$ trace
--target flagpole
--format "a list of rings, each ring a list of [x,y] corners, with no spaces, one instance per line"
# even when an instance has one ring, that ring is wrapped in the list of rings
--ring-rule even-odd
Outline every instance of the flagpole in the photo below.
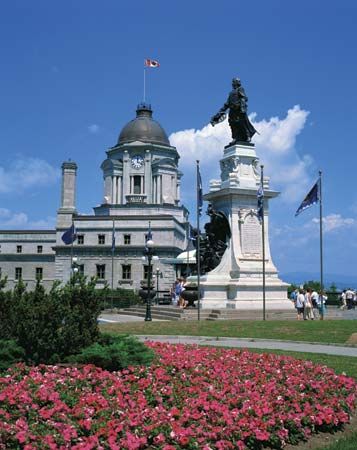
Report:
[[[320,214],[320,279],[321,291],[322,293],[324,289],[323,264],[323,239],[322,218],[322,172],[320,169],[319,174],[319,202],[320,206],[319,210]],[[323,318],[324,312],[323,303],[321,306],[322,316]],[[323,302],[323,300],[321,297],[321,301]]]
[[[71,278],[72,278],[74,274],[73,259],[74,245],[73,247],[74,240],[72,235],[71,250],[71,260],[70,264],[71,270]],[[74,232],[74,220],[72,215],[72,220],[73,234]]]
[[[144,66],[144,76],[143,91],[143,101],[145,104],[146,98],[146,70]]]
[[[188,277],[189,273],[189,253],[190,231],[190,226],[188,221],[187,223],[187,247],[186,264],[186,278]]]
[[[113,299],[114,281],[114,261],[115,243],[115,221],[113,218],[112,240],[112,262],[111,285],[111,309],[113,309]]]
[[[197,272],[197,295],[198,317],[198,321],[200,321],[200,309],[201,305],[200,302],[201,301],[200,294],[200,204],[199,179],[199,160],[196,160],[196,171],[197,193],[197,208],[196,212],[197,216],[197,231],[196,250]]]
[[[262,204],[262,212],[261,216],[262,230],[262,266],[263,274],[262,272],[263,278],[263,311],[263,321],[267,320],[266,319],[266,290],[265,269],[265,230],[264,209],[264,197],[263,195]],[[264,165],[261,165],[261,186],[264,191],[264,177],[263,173]]]

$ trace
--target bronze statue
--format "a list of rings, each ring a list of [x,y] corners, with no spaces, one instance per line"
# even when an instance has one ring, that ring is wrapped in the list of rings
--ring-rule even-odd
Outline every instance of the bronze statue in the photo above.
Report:
[[[201,274],[207,273],[218,266],[227,247],[227,243],[231,236],[230,226],[226,216],[223,212],[214,210],[211,204],[209,203],[207,213],[210,217],[210,222],[205,224],[205,236],[200,236],[200,250]]]
[[[213,126],[223,121],[226,117],[225,111],[229,109],[228,121],[231,129],[233,141],[228,145],[233,145],[239,142],[250,142],[253,135],[257,132],[249,119],[247,113],[247,107],[248,99],[242,86],[239,78],[233,78],[232,83],[233,88],[228,97],[227,101],[215,116],[213,116],[210,122]]]

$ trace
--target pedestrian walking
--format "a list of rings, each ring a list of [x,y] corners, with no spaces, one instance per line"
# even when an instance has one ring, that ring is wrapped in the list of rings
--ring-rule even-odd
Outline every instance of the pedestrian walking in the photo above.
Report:
[[[325,316],[326,310],[326,303],[328,298],[325,292],[324,291],[320,291],[318,297],[318,305],[320,320],[323,320]]]
[[[311,289],[308,289],[304,297],[304,320],[308,320],[309,319],[314,320],[312,304],[311,297]]]
[[[314,319],[318,319],[319,315],[319,311],[318,304],[319,294],[315,291],[317,290],[313,290],[311,294],[312,312]]]
[[[304,293],[303,289],[299,289],[299,292],[296,299],[295,306],[297,310],[297,320],[301,320],[302,317],[304,313]]]
[[[340,300],[341,304],[340,308],[341,310],[345,310],[347,306],[346,297],[346,290],[343,290],[342,294],[341,292]]]

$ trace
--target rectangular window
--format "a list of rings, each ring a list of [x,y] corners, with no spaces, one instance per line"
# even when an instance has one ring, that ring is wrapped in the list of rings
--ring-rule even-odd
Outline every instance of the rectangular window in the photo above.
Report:
[[[77,235],[77,244],[79,245],[83,245],[84,243],[84,235]]]
[[[131,243],[131,235],[127,234],[125,234],[124,237],[124,245],[130,245]]]
[[[37,253],[43,253],[43,246],[42,245],[38,245],[37,248]]]
[[[147,280],[148,279],[149,267],[148,265],[144,265],[144,280]],[[152,269],[152,265],[151,267],[151,281],[152,279],[153,272]]]
[[[122,265],[122,279],[125,280],[130,280],[131,278],[131,265]]]
[[[99,279],[105,279],[105,265],[96,265],[96,271],[98,280]]]
[[[76,267],[78,267],[78,273],[82,275],[84,275],[84,264],[80,264]]]
[[[141,181],[142,177],[140,176],[134,176],[133,179],[134,194],[141,194]]]
[[[98,244],[100,245],[104,245],[105,243],[105,235],[103,234],[99,234],[98,237]]]
[[[43,278],[43,268],[41,267],[37,267],[36,270],[36,280],[42,280]]]
[[[18,280],[22,279],[22,268],[20,267],[16,267],[15,270],[15,279]]]
[[[22,245],[17,245],[17,253],[22,253]]]

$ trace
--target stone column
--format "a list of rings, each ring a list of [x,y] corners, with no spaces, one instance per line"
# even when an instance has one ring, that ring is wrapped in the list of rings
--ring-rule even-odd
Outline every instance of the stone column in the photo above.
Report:
[[[130,169],[129,158],[129,154],[127,150],[124,151],[123,160],[123,204],[126,204],[126,196],[130,194]]]
[[[145,185],[143,190],[146,196],[146,202],[149,204],[153,203],[152,175],[151,164],[151,155],[149,150],[146,150],[145,157],[145,158],[144,181]]]
[[[111,176],[106,176],[104,182],[104,196],[108,199],[108,203],[113,203],[112,196],[112,180]]]
[[[112,204],[116,204],[117,202],[117,185],[116,181],[117,177],[116,176],[112,176]]]

